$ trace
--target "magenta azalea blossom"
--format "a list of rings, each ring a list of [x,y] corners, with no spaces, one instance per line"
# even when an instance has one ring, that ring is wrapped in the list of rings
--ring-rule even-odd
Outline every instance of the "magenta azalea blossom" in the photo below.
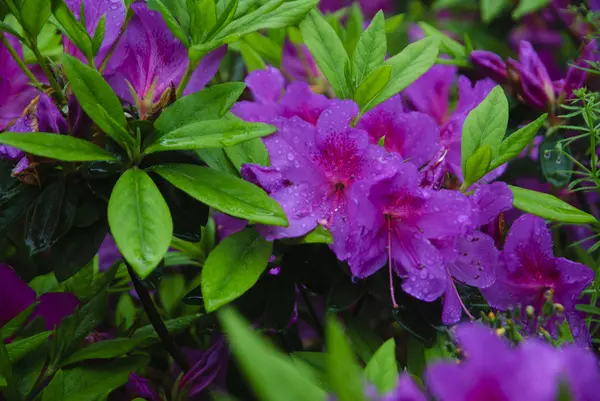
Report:
[[[271,189],[270,193],[282,206],[289,220],[289,227],[285,228],[280,227],[262,226],[259,230],[270,240],[281,238],[302,236],[312,230],[320,223],[331,230],[334,240],[333,249],[341,260],[347,259],[353,252],[348,242],[357,216],[349,215],[348,206],[356,202],[352,197],[352,189],[366,180],[376,180],[392,173],[389,162],[395,158],[388,154],[379,146],[369,144],[367,132],[349,127],[350,122],[358,113],[358,106],[350,101],[344,101],[329,108],[322,113],[315,127],[297,117],[275,120],[274,124],[279,128],[278,132],[264,139],[265,144],[269,152],[272,167],[249,165],[243,167],[245,177],[253,176],[257,184]],[[279,179],[279,185],[274,185],[274,177]]]
[[[320,71],[313,56],[305,45],[301,44],[294,44],[287,40],[284,44],[281,65],[282,69],[287,75],[296,80],[305,81],[309,82],[314,79],[320,76]]]
[[[440,401],[484,400],[489,401],[548,401],[557,399],[561,382],[566,384],[575,401],[598,400],[596,389],[600,374],[596,360],[592,354],[574,346],[558,349],[536,340],[528,340],[512,350],[507,341],[499,337],[490,329],[480,325],[467,323],[456,328],[456,339],[465,359],[459,363],[453,361],[433,363],[426,371],[426,383],[432,394]]]
[[[427,401],[427,399],[423,392],[410,376],[406,374],[401,374],[399,378],[398,383],[394,390],[385,395],[381,397],[381,401]]]
[[[368,132],[371,143],[376,144],[384,136],[384,147],[389,151],[398,153],[403,159],[411,161],[415,165],[420,166],[428,162],[439,149],[439,130],[435,120],[427,114],[419,112],[403,112],[401,96],[397,95],[378,106],[364,115],[358,123],[357,128],[362,129]]]
[[[131,6],[134,13],[124,35],[120,40],[110,60],[107,79],[115,91],[121,98],[130,103],[136,102],[129,89],[132,89],[136,97],[147,107],[160,98],[163,93],[168,87],[179,83],[188,65],[187,52],[182,43],[172,35],[158,12],[148,9],[145,3],[136,3]],[[212,78],[218,69],[219,64],[226,51],[226,47],[222,47],[206,55],[198,67],[194,72],[183,95],[201,90]]]
[[[396,172],[394,176],[378,181],[368,189],[366,206],[362,206],[356,202],[352,204],[356,221],[360,229],[354,230],[358,251],[348,260],[354,277],[364,278],[376,272],[388,261],[395,272],[404,279],[402,286],[406,292],[419,299],[432,302],[445,292],[447,284],[447,276],[442,255],[430,240],[448,236],[457,236],[466,233],[471,221],[471,206],[467,197],[456,191],[443,190],[435,191],[419,187],[420,181],[419,173],[414,165],[408,163],[396,163]],[[356,192],[363,190],[359,185]],[[359,194],[355,194],[355,198],[359,199]]]
[[[448,118],[449,100],[450,91],[456,79],[457,68],[452,66],[437,65],[432,67],[417,80],[404,90],[403,94],[408,103],[413,109],[427,114],[434,118],[439,125],[444,124]]]
[[[471,61],[475,66],[484,76],[489,77],[499,83],[504,83],[507,78],[507,66],[504,60],[498,55],[489,51],[477,50],[471,52],[470,57]]]
[[[90,36],[93,37],[101,18],[105,15],[105,28],[103,41],[95,58],[95,62],[98,66],[102,64],[110,49],[113,44],[118,37],[126,16],[126,12],[125,4],[120,0],[66,0],[67,4],[76,17],[80,19],[80,13],[82,1],[83,1],[85,18],[86,29]],[[81,60],[85,60],[84,56],[76,47],[76,46],[65,37],[64,40],[64,47],[66,52],[77,57]]]
[[[373,17],[381,8],[385,11],[392,11],[394,8],[394,1],[390,0],[359,0],[357,2],[364,14],[368,17]],[[318,7],[325,12],[333,12],[343,8],[352,6],[353,0],[321,0]]]
[[[273,67],[269,67],[265,70],[253,71],[246,79],[246,83],[256,101],[240,101],[231,110],[233,114],[247,121],[258,122],[270,122],[279,117],[290,118],[296,116],[312,124],[316,124],[322,112],[336,102],[323,96],[313,93],[307,83],[298,81],[291,83],[284,91],[285,79],[279,70]]]
[[[213,342],[209,348],[201,353],[199,358],[189,371],[185,372],[181,378],[178,385],[182,392],[191,398],[198,396],[201,392],[216,381],[218,377],[223,376],[227,369],[229,358],[229,348],[223,338],[219,338]]]
[[[21,70],[4,45],[0,41],[0,130],[6,129],[7,125],[20,116],[29,103],[39,92],[33,86],[29,85],[29,79],[25,73]],[[8,42],[16,51],[19,57],[23,59],[23,54],[21,46],[18,40],[9,34],[4,34]]]
[[[496,283],[492,286],[483,290],[483,294],[491,306],[504,311],[515,304],[532,305],[537,311],[541,310],[545,300],[544,295],[549,289],[553,294],[553,301],[562,304],[565,309],[565,314],[571,326],[574,335],[580,337],[584,341],[585,333],[580,331],[581,326],[579,317],[575,310],[575,305],[582,292],[594,279],[594,272],[587,266],[562,258],[553,257],[551,234],[543,219],[530,215],[523,215],[515,221],[508,235],[503,252],[503,263],[498,266]]]
[[[63,318],[73,313],[79,305],[79,300],[72,293],[45,293],[38,298],[34,290],[24,283],[12,268],[5,264],[0,264],[0,306],[0,328],[37,301],[38,303],[29,319],[39,316],[44,319],[46,330],[53,330],[55,326],[61,322]]]

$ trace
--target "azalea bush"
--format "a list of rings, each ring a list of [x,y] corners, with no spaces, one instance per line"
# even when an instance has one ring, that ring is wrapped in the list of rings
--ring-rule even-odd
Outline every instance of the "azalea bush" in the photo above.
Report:
[[[600,31],[600,2],[557,0],[360,0],[5,0],[0,3],[0,401],[100,400],[421,401],[600,401],[600,273],[600,191],[600,58],[596,37]]]

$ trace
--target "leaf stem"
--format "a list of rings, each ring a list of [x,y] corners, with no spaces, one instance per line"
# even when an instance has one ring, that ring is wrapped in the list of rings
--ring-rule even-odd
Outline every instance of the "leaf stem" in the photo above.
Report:
[[[40,88],[42,85],[33,74],[22,59],[19,56],[16,51],[11,45],[8,41],[3,33],[0,33],[0,38],[3,44],[11,55],[12,57],[18,65],[21,70],[27,75],[30,80],[36,87]]]
[[[66,103],[66,99],[53,74],[50,70],[44,58],[40,52],[35,40],[31,40],[29,44],[30,44],[30,48],[34,54],[37,60],[48,79],[49,84],[53,88],[56,95],[61,103]]]
[[[179,347],[175,343],[169,333],[147,289],[140,280],[129,264],[127,264],[128,271],[133,283],[135,290],[139,297],[143,308],[151,323],[167,351],[172,357],[179,367],[185,372],[190,371],[190,366],[185,356]]]

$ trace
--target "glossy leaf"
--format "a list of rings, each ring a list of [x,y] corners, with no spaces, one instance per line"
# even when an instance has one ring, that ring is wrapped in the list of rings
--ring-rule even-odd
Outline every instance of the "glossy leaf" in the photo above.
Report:
[[[232,310],[227,309],[220,312],[219,316],[234,354],[247,379],[260,399],[266,401],[325,401],[327,396],[324,390],[318,387],[315,377],[306,369],[301,369],[291,360],[279,352],[264,339],[258,336],[255,331],[250,329],[247,322]]]
[[[144,171],[134,168],[123,174],[113,189],[108,206],[108,219],[114,239],[122,254],[135,271],[141,278],[145,278],[156,268],[167,251],[172,237],[173,226],[168,206],[153,181]]]
[[[526,212],[549,220],[566,223],[580,224],[595,223],[596,221],[595,217],[574,207],[567,203],[551,195],[513,186],[509,186],[513,193],[514,199],[513,206]]]
[[[117,338],[113,339],[105,340],[90,344],[78,350],[72,355],[61,363],[61,366],[66,366],[88,360],[107,359],[111,359],[119,357],[131,352],[141,343],[142,339],[138,338]]]
[[[133,137],[127,132],[127,122],[120,101],[109,85],[100,74],[99,72],[85,65],[74,57],[64,53],[63,58],[64,69],[73,91],[81,106],[93,121],[108,135],[122,147],[127,150],[131,151],[135,145]]]
[[[153,170],[172,184],[198,200],[227,214],[239,218],[270,225],[287,226],[287,220],[283,211],[277,202],[271,198],[261,189],[245,181],[214,170],[199,166],[179,164],[155,166]]]
[[[432,26],[424,22],[420,22],[419,25],[427,37],[431,37],[436,38],[440,41],[439,49],[441,53],[445,53],[450,55],[456,58],[464,58],[467,56],[465,46],[438,30]]]
[[[300,29],[305,42],[310,51],[314,57],[320,69],[328,80],[333,90],[338,97],[342,99],[347,99],[352,97],[352,89],[350,88],[346,78],[346,68],[350,68],[350,61],[345,49],[340,39],[333,29],[321,15],[316,11],[311,11],[300,24]]]
[[[557,135],[554,135],[549,137],[545,137],[539,148],[539,160],[542,172],[547,181],[555,187],[560,188],[564,187],[569,184],[574,171],[574,163],[569,156],[569,147],[564,145],[559,141],[563,138]]]
[[[504,137],[508,123],[508,101],[501,87],[497,85],[481,103],[470,112],[465,120],[462,131],[461,152],[461,163],[463,170],[465,170],[467,161],[479,148],[487,145],[491,146],[492,158],[496,158],[499,153],[499,147]]]
[[[274,126],[261,123],[251,123],[239,120],[230,120],[222,119],[220,120],[214,120],[202,121],[188,124],[180,127],[163,135],[145,149],[144,153],[149,154],[155,152],[174,150],[192,150],[206,148],[214,148],[230,146],[252,139],[269,135],[277,130]]]
[[[51,334],[51,331],[43,331],[45,332],[38,333],[29,337],[12,342],[6,345],[8,356],[10,361],[13,365],[42,345],[42,344],[47,343],[48,339]]]
[[[114,156],[107,152],[103,149],[91,142],[71,136],[40,132],[26,133],[7,132],[0,134],[0,144],[8,145],[22,150],[27,153],[35,155],[63,161],[79,162],[86,161],[109,161],[116,160]]]
[[[485,145],[477,149],[477,150],[474,154],[470,156],[466,163],[466,169],[463,171],[464,177],[463,189],[466,189],[483,177],[489,170],[492,154],[490,145]]]
[[[486,23],[490,22],[500,15],[505,8],[509,5],[509,0],[481,0],[481,16],[482,20]]]
[[[206,312],[211,312],[241,296],[255,284],[266,268],[273,249],[273,244],[267,241],[253,228],[248,228],[225,238],[210,254],[203,265],[201,286]]]
[[[515,10],[514,10],[512,15],[513,19],[519,19],[528,14],[532,13],[541,9],[547,6],[552,0],[520,0],[519,4]]]
[[[190,43],[186,34],[183,29],[179,24],[176,18],[173,14],[171,10],[165,4],[162,0],[148,0],[147,4],[149,9],[159,12],[168,28],[174,36],[182,42],[186,48],[190,46]]]
[[[51,0],[52,13],[60,25],[59,29],[71,40],[89,61],[92,59],[94,55],[92,41],[85,27],[81,25],[64,0]]]
[[[21,23],[25,31],[32,38],[36,38],[50,17],[51,11],[51,3],[47,0],[22,0],[20,8]]]
[[[389,65],[385,65],[376,69],[365,78],[354,94],[354,99],[361,109],[362,110],[369,109],[371,103],[390,81],[392,69]]]

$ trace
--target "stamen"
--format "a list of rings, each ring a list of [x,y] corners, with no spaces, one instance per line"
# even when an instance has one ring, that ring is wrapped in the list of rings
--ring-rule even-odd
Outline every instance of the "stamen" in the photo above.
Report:
[[[399,307],[395,298],[395,292],[393,282],[393,267],[392,250],[391,219],[386,215],[388,235],[388,255],[389,277],[390,293],[393,306],[394,309],[398,309]]]
[[[475,320],[475,317],[471,314],[470,313],[463,302],[459,294],[455,284],[451,275],[451,274],[447,268],[446,269],[448,276],[448,278],[455,293],[463,310],[469,318],[471,320]]]

